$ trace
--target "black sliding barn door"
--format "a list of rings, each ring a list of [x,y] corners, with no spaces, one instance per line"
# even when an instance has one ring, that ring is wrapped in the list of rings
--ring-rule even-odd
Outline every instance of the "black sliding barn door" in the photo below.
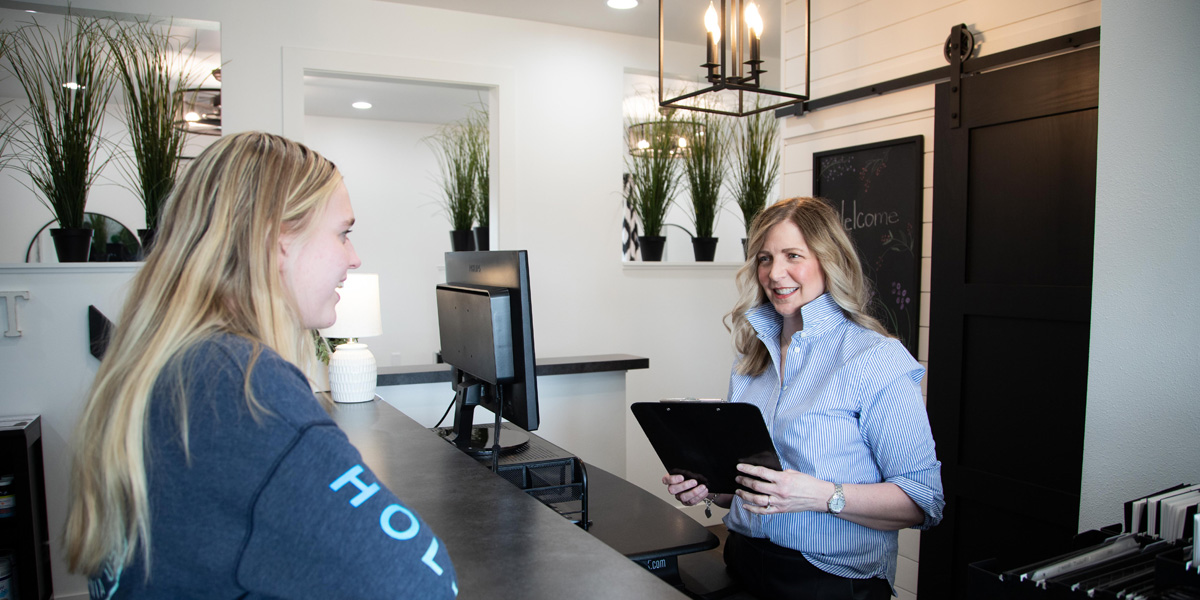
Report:
[[[1094,224],[1099,49],[1091,48],[961,79],[961,103],[954,101],[950,82],[936,86],[936,110],[928,409],[942,467],[948,503],[943,524],[922,535],[918,595],[921,600],[967,597],[967,564],[989,558],[1016,561],[1045,558],[1066,550],[1077,529],[1087,380]],[[958,128],[951,128],[953,112],[962,119]]]

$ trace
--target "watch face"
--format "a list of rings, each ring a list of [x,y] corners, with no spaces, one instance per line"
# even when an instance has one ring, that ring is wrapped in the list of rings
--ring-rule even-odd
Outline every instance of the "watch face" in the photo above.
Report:
[[[830,512],[836,515],[842,511],[845,505],[845,498],[841,486],[837,485],[835,488],[835,492],[828,502],[828,508]]]

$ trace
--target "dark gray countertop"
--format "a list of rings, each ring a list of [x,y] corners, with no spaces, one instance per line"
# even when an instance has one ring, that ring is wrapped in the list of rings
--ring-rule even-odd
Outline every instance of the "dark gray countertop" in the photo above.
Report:
[[[386,403],[377,400],[363,404],[339,404],[333,416],[375,475],[426,522],[446,545],[458,575],[459,599],[520,599],[609,598],[623,600],[681,599],[687,597],[625,556],[511,484]]]
[[[622,371],[649,368],[649,358],[623,354],[608,354],[583,356],[542,358],[537,359],[536,374],[540,376]],[[381,367],[378,371],[377,386],[384,386],[450,382],[450,366],[445,364],[422,365],[391,367]]]

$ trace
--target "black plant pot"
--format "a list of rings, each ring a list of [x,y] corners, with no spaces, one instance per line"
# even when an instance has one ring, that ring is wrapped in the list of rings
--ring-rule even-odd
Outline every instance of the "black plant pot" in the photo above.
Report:
[[[691,240],[693,248],[694,257],[697,262],[711,262],[714,260],[718,239],[715,237],[693,237]]]
[[[474,232],[470,229],[463,229],[459,230],[451,230],[450,233],[452,245],[452,251],[471,251],[475,250],[475,243]]]
[[[154,243],[156,234],[156,229],[150,228],[152,229],[138,229],[137,232],[141,245],[141,250],[140,259],[143,260],[147,257]]]
[[[666,237],[664,236],[639,236],[640,251],[642,260],[658,262],[662,260]]]
[[[88,262],[91,245],[93,230],[86,228],[51,228],[50,232],[54,243],[59,262]]]
[[[474,228],[475,249],[481,251],[489,251],[489,228],[480,226]]]

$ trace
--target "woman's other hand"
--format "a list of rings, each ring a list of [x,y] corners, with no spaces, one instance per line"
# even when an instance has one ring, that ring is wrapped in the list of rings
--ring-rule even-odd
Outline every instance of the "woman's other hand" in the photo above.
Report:
[[[739,463],[736,468],[745,475],[737,477],[737,482],[750,490],[738,490],[736,495],[743,500],[743,506],[747,511],[757,514],[775,514],[789,512],[811,511],[826,512],[828,507],[828,499],[834,494],[834,484],[794,470],[777,471],[765,467]]]
[[[693,506],[702,503],[709,494],[707,487],[698,483],[695,479],[686,479],[683,475],[673,474],[666,474],[662,479],[663,484],[667,485],[669,493],[676,497],[680,502],[687,506]]]

